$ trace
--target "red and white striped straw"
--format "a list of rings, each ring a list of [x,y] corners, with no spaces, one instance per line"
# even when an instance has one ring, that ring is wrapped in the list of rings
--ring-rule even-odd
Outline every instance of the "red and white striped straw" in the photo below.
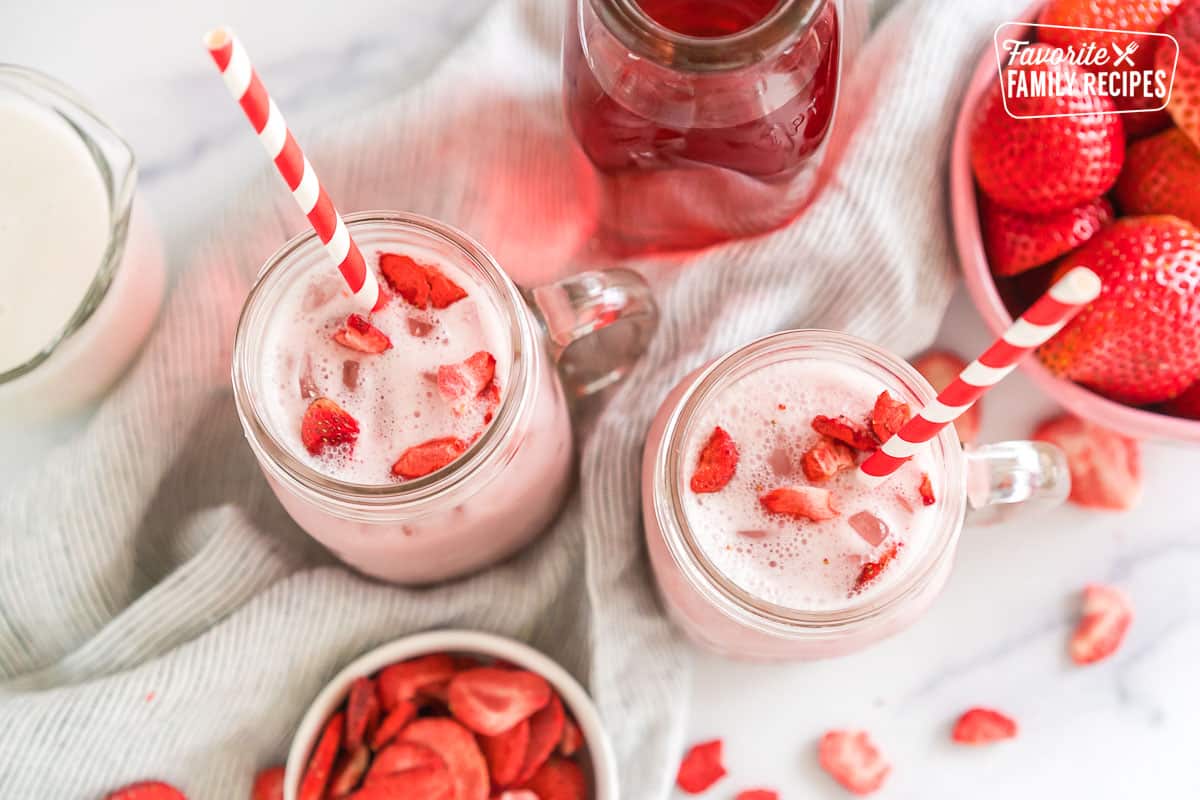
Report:
[[[882,481],[912,456],[917,450],[970,408],[985,392],[1008,375],[1014,369],[1021,358],[1047,341],[1066,325],[1080,310],[1099,295],[1102,287],[1099,277],[1087,267],[1076,267],[1062,277],[977,359],[965,368],[951,384],[860,465],[860,477],[869,482]]]
[[[363,256],[308,160],[304,155],[275,103],[268,94],[239,39],[228,29],[220,28],[207,34],[204,42],[218,68],[231,95],[238,102],[295,199],[354,294],[367,311],[374,309],[380,298],[379,286],[372,270],[368,269]]]

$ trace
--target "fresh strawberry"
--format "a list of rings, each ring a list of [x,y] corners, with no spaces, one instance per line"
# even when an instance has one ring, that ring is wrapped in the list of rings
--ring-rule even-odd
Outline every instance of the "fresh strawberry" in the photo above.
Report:
[[[326,797],[340,798],[351,793],[360,784],[370,762],[370,751],[365,745],[361,745],[353,750],[344,752],[333,771]]]
[[[359,428],[357,421],[334,401],[324,397],[318,397],[308,406],[301,423],[301,440],[308,452],[314,455],[320,455],[327,446],[336,447],[346,445],[352,448],[358,436]]]
[[[458,363],[440,366],[437,373],[437,383],[439,392],[446,401],[454,403],[464,399],[473,399],[480,395],[491,383],[495,374],[496,360],[493,355],[485,351],[479,351]]]
[[[703,793],[724,777],[727,773],[723,763],[723,740],[716,739],[694,745],[685,755],[678,770],[676,782],[680,789],[689,794],[698,794]]]
[[[427,266],[426,271],[430,287],[430,299],[433,307],[437,309],[443,309],[468,296],[466,291],[435,267]]]
[[[1167,413],[1189,419],[1200,420],[1200,382],[1198,382],[1176,398],[1168,403],[1164,408]]]
[[[105,800],[188,800],[184,794],[170,785],[162,782],[150,781],[148,782],[141,782],[124,787],[106,795]]]
[[[543,765],[555,750],[562,738],[562,734],[565,727],[565,713],[560,699],[557,694],[552,694],[548,703],[530,718],[530,738],[521,770],[516,780],[516,784],[523,784]]]
[[[1138,405],[1169,401],[1200,378],[1200,229],[1171,215],[1120,219],[1061,262],[1061,272],[1083,264],[1096,272],[1103,282],[1102,294],[1038,351],[1041,359],[1052,372],[1073,380],[1117,401]]]
[[[557,748],[559,754],[565,757],[571,757],[582,748],[584,741],[582,732],[577,723],[572,719],[568,717],[564,722],[563,732]]]
[[[344,748],[348,751],[356,751],[364,741],[370,728],[378,717],[380,709],[375,685],[369,677],[364,676],[355,680],[351,685],[347,699],[345,743]]]
[[[698,464],[690,482],[691,490],[696,493],[708,493],[717,492],[724,488],[734,476],[739,458],[739,452],[736,444],[728,433],[718,425],[713,431],[700,454]]]
[[[342,742],[345,723],[345,714],[339,711],[327,721],[309,759],[307,767],[302,778],[297,796],[299,800],[322,800],[337,756]]]
[[[818,433],[842,442],[857,450],[868,451],[876,449],[880,443],[864,427],[853,422],[845,416],[834,418],[818,414],[812,421],[812,428]]]
[[[389,286],[409,304],[422,309],[428,308],[430,299],[430,286],[426,268],[408,256],[400,254],[385,253],[380,255],[380,268]]]
[[[1071,208],[1039,215],[1013,211],[991,201],[984,196],[981,200],[981,222],[983,239],[992,271],[999,276],[1013,276],[1049,262],[1080,246],[1114,219],[1113,207],[1102,197],[1091,199]]]
[[[533,775],[523,787],[531,792],[540,800],[587,800],[588,794],[586,779],[580,767],[572,761],[558,758],[551,758]]]
[[[358,314],[350,314],[347,319],[345,325],[334,334],[334,340],[339,344],[350,349],[369,354],[380,354],[393,346],[390,339],[381,331]]]
[[[457,794],[454,776],[449,773],[445,766],[435,767],[424,766],[383,776],[365,783],[362,788],[347,796],[345,800],[455,800],[462,795]],[[471,795],[477,800],[486,800],[487,794]]]
[[[921,481],[919,485],[919,492],[922,502],[926,506],[933,505],[936,501],[930,477],[927,473],[923,473]]]
[[[378,752],[395,738],[409,721],[417,715],[418,707],[411,700],[399,700],[381,721],[377,728],[370,735],[370,745],[373,751]]]
[[[840,441],[823,436],[820,440],[802,455],[802,468],[807,479],[814,482],[824,482],[843,470],[853,468],[856,464],[855,450]]]
[[[1106,658],[1116,651],[1122,642],[1132,621],[1133,613],[1132,605],[1127,595],[1116,587],[1094,584],[1084,588],[1082,616],[1070,641],[1069,652],[1073,661],[1080,665],[1092,664]]]
[[[366,779],[366,783],[372,783],[385,776],[423,767],[446,768],[446,763],[440,755],[429,747],[411,742],[401,741],[390,745],[378,753],[370,766]]]
[[[912,413],[909,405],[898,400],[885,390],[877,398],[869,418],[869,423],[874,434],[880,443],[885,442],[898,431],[911,419]]]
[[[1116,185],[1114,194],[1123,212],[1128,215],[1167,214],[1181,218],[1200,228],[1200,151],[1181,130],[1173,128],[1164,132],[1131,144],[1127,152],[1126,164]]]
[[[481,736],[479,740],[481,748],[487,762],[493,785],[504,787],[514,783],[522,771],[530,737],[530,722],[526,718],[508,730],[493,736]]]
[[[970,709],[961,715],[955,724],[952,734],[953,741],[960,744],[975,745],[987,744],[1013,738],[1017,735],[1017,723],[1011,718],[997,711],[990,709],[977,707]]]
[[[804,486],[793,486],[777,488],[759,497],[761,505],[772,513],[782,514],[797,519],[805,519],[816,522],[832,519],[839,515],[840,511],[834,504],[832,493],[828,490],[816,487]]]
[[[930,351],[915,360],[913,366],[929,383],[935,391],[939,393],[949,386],[968,365],[958,354],[947,351]],[[978,437],[982,419],[982,398],[954,421],[954,426],[961,442],[968,445]]]
[[[550,701],[552,691],[546,680],[535,673],[522,670],[511,670],[483,667],[459,672],[449,683],[449,705],[451,712],[458,721],[476,733],[486,736],[495,736],[508,730],[521,721],[527,719]]]
[[[258,773],[253,784],[251,794],[251,800],[284,800],[284,788],[285,768],[282,764],[262,770]]]
[[[740,792],[736,795],[735,800],[779,800],[779,795],[776,791],[767,789],[751,789]]]
[[[1111,97],[1083,92],[1082,83],[1083,69],[1064,61],[1057,64],[1014,65],[1008,68],[1027,72],[1030,79],[1069,81],[1078,87],[1073,93],[1048,97],[1009,97],[1006,104],[1002,94],[1004,82],[994,84],[977,107],[970,141],[971,163],[983,193],[1001,205],[1029,214],[1044,214],[1068,209],[1102,195],[1115,183],[1124,158],[1124,132]],[[1021,52],[1032,58],[1045,58],[1054,48],[1036,43]]]
[[[389,665],[380,672],[377,680],[379,699],[384,710],[389,712],[396,708],[401,702],[414,700],[424,687],[450,681],[458,670],[452,656],[438,653],[407,660]]]
[[[864,731],[851,731],[833,730],[824,734],[819,743],[818,750],[819,763],[824,770],[848,791],[858,795],[864,795],[876,792],[881,786],[892,769]]]
[[[1168,104],[1168,111],[1178,127],[1185,132],[1196,146],[1200,148],[1200,0],[1187,0],[1163,23],[1162,32],[1173,36],[1178,43],[1178,62],[1175,68],[1174,79]],[[1156,67],[1169,75],[1174,64],[1174,48],[1160,46],[1157,51]]]
[[[424,442],[407,449],[394,464],[392,468],[393,474],[405,479],[415,479],[432,473],[448,465],[464,453],[469,448],[469,442],[455,437],[442,437]]]
[[[900,543],[892,543],[876,560],[865,563],[862,567],[855,583],[854,591],[859,592],[872,583],[885,570],[898,554]]]
[[[1142,497],[1142,478],[1139,446],[1136,441],[1074,416],[1067,414],[1042,423],[1033,434],[1034,439],[1051,443],[1061,448],[1066,455],[1071,478],[1070,501],[1085,507],[1119,511],[1133,509]]]
[[[490,781],[485,760],[472,734],[465,728],[453,720],[442,718],[423,718],[410,723],[402,734],[402,740],[424,745],[438,754],[446,764],[452,777],[454,787],[453,800],[488,800]]]

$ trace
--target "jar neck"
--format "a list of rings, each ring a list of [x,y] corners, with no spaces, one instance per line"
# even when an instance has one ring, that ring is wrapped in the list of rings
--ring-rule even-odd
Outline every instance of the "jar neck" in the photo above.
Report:
[[[347,482],[317,471],[295,455],[280,438],[261,398],[269,388],[261,385],[264,333],[288,284],[316,269],[333,269],[318,238],[311,230],[292,239],[266,261],[239,317],[235,341],[232,374],[236,406],[248,440],[266,474],[337,517],[375,521],[392,516],[400,518],[418,514],[474,481],[481,481],[507,459],[530,411],[541,373],[547,366],[534,323],[518,289],[484,248],[461,231],[428,218],[400,212],[363,212],[343,217],[348,229],[357,238],[382,235],[389,246],[403,247],[406,241],[437,248],[470,276],[502,313],[502,320],[511,335],[511,359],[506,388],[492,423],[464,454],[445,468],[424,477],[403,482],[366,485]]]
[[[689,525],[682,498],[689,451],[686,445],[693,437],[692,421],[699,418],[710,399],[748,373],[770,363],[794,357],[833,360],[864,369],[911,404],[922,406],[937,396],[931,386],[908,363],[855,337],[831,331],[797,330],[770,335],[716,360],[695,377],[680,397],[665,424],[653,465],[653,512],[672,557],[691,586],[723,613],[745,626],[784,638],[836,636],[890,617],[937,578],[946,558],[950,557],[965,517],[965,462],[960,443],[950,425],[930,443],[941,471],[934,481],[943,488],[938,515],[929,527],[929,540],[898,581],[862,601],[831,611],[813,611],[780,606],[753,596],[725,576],[704,551]]]
[[[680,33],[665,26],[648,14],[636,0],[576,0],[588,5],[607,30],[632,53],[672,69],[691,72],[716,72],[740,69],[757,63],[785,49],[804,35],[830,0],[782,0],[760,20],[737,32],[721,36],[696,36]]]

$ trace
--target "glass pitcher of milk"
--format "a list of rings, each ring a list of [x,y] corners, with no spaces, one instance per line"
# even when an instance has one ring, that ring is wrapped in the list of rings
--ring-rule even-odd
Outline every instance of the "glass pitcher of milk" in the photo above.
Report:
[[[114,382],[137,352],[153,324],[162,301],[165,275],[159,243],[135,209],[136,167],[132,151],[119,135],[68,88],[47,76],[22,67],[0,64],[0,428],[71,410],[93,400]]]

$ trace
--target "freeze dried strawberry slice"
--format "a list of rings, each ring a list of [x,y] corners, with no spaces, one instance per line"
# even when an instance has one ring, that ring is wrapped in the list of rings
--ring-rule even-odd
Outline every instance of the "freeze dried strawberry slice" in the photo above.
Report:
[[[898,400],[885,390],[877,398],[869,418],[872,431],[881,444],[885,442],[896,433],[911,419],[912,413],[909,405]]]
[[[439,653],[412,659],[392,664],[382,670],[378,677],[378,690],[379,698],[384,709],[389,712],[401,705],[402,701],[412,701],[425,686],[449,681],[457,670],[455,663],[451,656]]]
[[[519,785],[528,780],[548,759],[560,742],[565,724],[565,715],[560,698],[552,693],[549,702],[529,719],[530,725],[530,738],[521,772],[515,781]]]
[[[494,379],[480,392],[478,399],[482,402],[484,409],[483,421],[485,425],[491,422],[500,404],[500,388]]]
[[[865,428],[853,422],[845,416],[834,418],[818,414],[812,421],[812,427],[816,432],[842,442],[858,450],[867,451],[877,449],[879,442]]]
[[[429,308],[431,289],[426,268],[407,256],[401,254],[385,253],[380,255],[380,268],[389,286],[409,304],[421,309]]]
[[[929,383],[935,391],[939,393],[949,386],[968,365],[959,355],[946,351],[930,351],[913,362],[913,366]],[[955,420],[953,424],[961,442],[967,444],[973,442],[978,436],[982,420],[982,397]]]
[[[310,758],[299,787],[298,800],[322,800],[334,763],[342,742],[345,723],[345,714],[339,711],[328,720]]]
[[[415,479],[432,473],[450,464],[468,449],[470,443],[457,437],[444,437],[425,441],[406,450],[394,464],[392,468],[393,474],[406,479]]]
[[[449,709],[456,719],[473,731],[485,736],[495,736],[508,730],[521,721],[527,719],[550,701],[551,689],[546,680],[539,675],[528,671],[484,667],[459,672],[449,684]]]
[[[418,709],[415,703],[408,700],[400,700],[382,720],[370,737],[370,747],[377,752],[394,739],[404,727],[410,721],[416,716]]]
[[[818,754],[820,766],[841,785],[854,794],[865,795],[876,791],[880,788],[892,769],[874,745],[865,731],[848,731],[834,730],[824,734],[819,743]]]
[[[1093,584],[1084,588],[1082,617],[1070,641],[1069,652],[1072,659],[1078,665],[1088,665],[1107,658],[1120,646],[1132,621],[1133,613],[1132,605],[1127,595],[1119,589],[1105,585]]]
[[[526,719],[504,732],[494,736],[484,736],[480,738],[480,745],[486,759],[493,784],[502,787],[510,785],[515,782],[521,772],[530,738],[530,722]]]
[[[573,719],[565,718],[563,732],[558,747],[558,753],[565,757],[570,757],[580,750],[584,743],[582,731]]]
[[[572,761],[558,758],[551,758],[528,781],[523,788],[529,790],[540,800],[585,800],[588,794],[585,776],[579,766]]]
[[[696,493],[709,493],[718,492],[727,485],[735,473],[739,458],[739,452],[736,444],[725,430],[718,426],[713,431],[700,454],[698,464],[690,482],[691,490]]]
[[[424,745],[437,753],[445,762],[449,770],[454,787],[453,800],[488,800],[490,781],[485,760],[472,733],[454,720],[442,718],[423,718],[410,723],[402,733],[402,740]]]
[[[762,506],[771,512],[785,515],[797,519],[805,519],[816,522],[832,519],[841,514],[834,504],[832,493],[825,489],[806,486],[794,486],[775,489],[759,497]]]
[[[495,373],[496,359],[487,351],[478,351],[460,363],[440,366],[437,375],[437,383],[439,392],[446,401],[453,402],[466,398],[471,399],[479,396],[492,381]]]
[[[136,783],[117,790],[107,795],[104,800],[188,800],[184,794],[170,785],[162,782],[154,781]]]
[[[962,744],[975,745],[986,744],[1012,738],[1017,735],[1017,723],[1011,718],[997,711],[990,709],[977,707],[970,709],[961,715],[955,724],[952,734],[953,741]]]
[[[340,798],[352,792],[359,784],[367,770],[370,760],[370,752],[364,744],[351,751],[347,751],[343,754],[333,772],[329,785],[329,789],[326,796],[333,798]]]
[[[352,449],[360,429],[357,421],[334,401],[320,396],[309,405],[302,420],[300,434],[303,445],[312,455],[320,455],[327,446],[349,445]]]
[[[284,800],[284,788],[285,768],[282,764],[262,770],[258,773],[253,784],[251,794],[251,800]]]
[[[1066,453],[1071,479],[1070,501],[1086,507],[1119,511],[1131,509],[1137,505],[1142,496],[1142,480],[1139,445],[1136,441],[1068,414],[1043,423],[1033,434],[1034,439],[1057,445]]]
[[[685,755],[678,770],[676,781],[678,788],[689,794],[698,794],[707,790],[727,774],[723,764],[723,740],[716,739],[694,745]]]
[[[531,791],[523,789],[505,791],[493,798],[493,800],[541,800],[538,796]]]
[[[430,288],[430,297],[433,307],[437,309],[444,309],[467,296],[467,292],[443,273],[435,267],[427,266],[425,268]]]
[[[378,752],[367,773],[366,782],[371,783],[388,775],[423,767],[446,768],[446,763],[438,753],[423,745],[401,741],[393,744]]]
[[[853,468],[856,463],[855,451],[843,442],[824,436],[802,455],[802,468],[807,479],[814,482],[824,482],[843,470]]]
[[[922,478],[919,487],[919,493],[924,505],[928,506],[933,505],[936,501],[930,477],[927,473],[922,473]]]
[[[346,800],[458,800],[454,779],[444,765],[437,767],[418,767],[402,772],[393,773],[368,782],[360,789],[347,797]],[[486,800],[486,793],[478,796],[478,800]]]
[[[369,354],[380,354],[393,346],[388,337],[359,314],[350,314],[347,319],[345,325],[335,333],[333,338],[338,344],[350,349]]]
[[[864,564],[856,580],[854,591],[860,591],[871,583],[883,572],[896,556],[900,547],[900,543],[893,543],[875,560]]]
[[[751,789],[740,792],[736,795],[735,800],[779,800],[779,795],[776,791],[767,789]]]
[[[365,676],[357,679],[351,684],[347,700],[346,715],[345,749],[349,751],[357,750],[364,740],[369,727],[379,714],[379,702],[375,686],[371,679]]]

